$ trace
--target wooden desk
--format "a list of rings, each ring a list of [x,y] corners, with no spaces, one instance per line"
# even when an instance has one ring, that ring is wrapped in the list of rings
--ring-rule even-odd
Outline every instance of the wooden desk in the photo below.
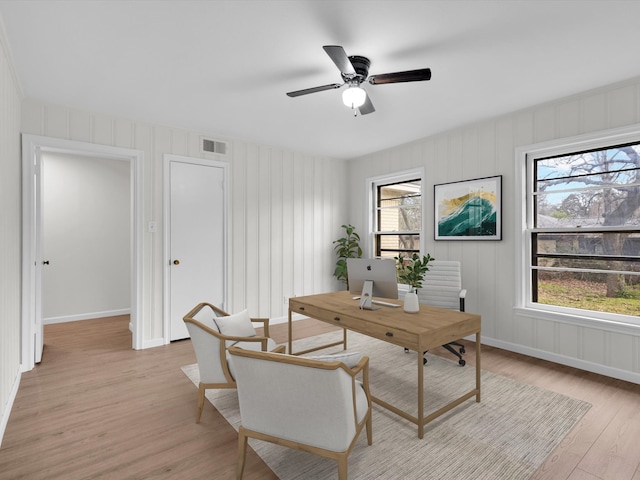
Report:
[[[347,329],[412,350],[417,352],[418,416],[415,417],[380,399],[372,396],[372,401],[418,425],[418,437],[423,439],[424,425],[475,395],[476,402],[480,402],[481,350],[480,346],[481,320],[480,315],[422,305],[417,313],[405,313],[402,307],[396,308],[382,306],[377,310],[360,310],[358,301],[353,300],[353,296],[346,291],[290,298],[288,319],[289,353],[298,355],[337,345],[347,348]],[[462,396],[425,417],[424,412],[424,381],[423,352],[472,334],[476,336],[476,386]],[[292,316],[294,312],[332,324],[343,328],[344,335],[341,341],[298,352],[292,352]],[[393,303],[403,303],[394,299]]]

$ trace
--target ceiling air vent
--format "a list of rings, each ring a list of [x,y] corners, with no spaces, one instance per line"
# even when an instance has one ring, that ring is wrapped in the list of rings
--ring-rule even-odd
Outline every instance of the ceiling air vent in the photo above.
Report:
[[[225,142],[221,142],[221,141],[204,138],[202,138],[202,142],[201,147],[203,152],[225,155],[227,150],[227,146]]]

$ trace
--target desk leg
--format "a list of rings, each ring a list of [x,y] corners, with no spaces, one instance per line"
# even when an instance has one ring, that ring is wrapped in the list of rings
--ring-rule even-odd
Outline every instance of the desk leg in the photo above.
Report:
[[[288,310],[288,343],[289,348],[288,352],[291,356],[292,352],[292,313],[290,307]]]
[[[478,404],[481,400],[481,351],[480,330],[476,334],[476,343],[475,347],[476,353],[476,386],[477,392],[476,397],[476,401]]]
[[[422,440],[424,433],[424,384],[423,386],[424,378],[424,369],[423,356],[419,350],[416,356],[417,356],[418,366],[417,370],[418,372],[418,437]]]

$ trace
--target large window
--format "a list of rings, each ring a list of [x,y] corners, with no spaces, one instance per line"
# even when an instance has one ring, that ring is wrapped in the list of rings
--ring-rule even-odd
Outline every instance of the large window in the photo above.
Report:
[[[401,177],[390,177],[372,182],[373,196],[372,194],[373,225],[372,231],[373,237],[373,253],[375,257],[392,258],[397,256],[401,253],[410,256],[414,253],[420,254],[422,230],[422,182],[419,175],[414,173],[410,175],[405,175]]]
[[[571,147],[563,146],[527,155],[527,206],[525,240],[528,247],[525,260],[527,280],[527,304],[545,310],[611,320],[619,315],[640,316],[640,137],[632,142],[618,143],[621,138],[606,138],[601,145],[573,143]]]

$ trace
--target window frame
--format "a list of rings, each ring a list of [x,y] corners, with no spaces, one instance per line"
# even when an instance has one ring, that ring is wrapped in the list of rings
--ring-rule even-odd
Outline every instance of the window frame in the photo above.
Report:
[[[367,178],[367,209],[368,213],[367,230],[368,236],[364,251],[369,258],[376,256],[376,236],[384,232],[378,231],[377,200],[377,192],[379,187],[419,179],[421,192],[421,231],[411,231],[419,235],[420,249],[420,255],[423,254],[425,235],[426,216],[425,201],[425,187],[424,168],[419,168],[373,177]]]
[[[516,243],[525,248],[515,248],[515,264],[516,284],[515,312],[523,315],[582,326],[637,334],[640,327],[640,317],[537,303],[532,301],[533,282],[531,273],[533,248],[532,242],[533,234],[547,229],[534,228],[534,198],[533,187],[535,182],[533,163],[538,159],[559,155],[565,155],[588,150],[602,149],[613,146],[631,143],[640,143],[640,124],[529,145],[516,148],[515,161],[516,197],[521,202],[516,206],[515,233]],[[602,229],[590,227],[589,231],[610,231],[611,227]],[[633,227],[619,227],[620,231],[637,229]],[[566,228],[561,230],[581,231],[578,229]]]

